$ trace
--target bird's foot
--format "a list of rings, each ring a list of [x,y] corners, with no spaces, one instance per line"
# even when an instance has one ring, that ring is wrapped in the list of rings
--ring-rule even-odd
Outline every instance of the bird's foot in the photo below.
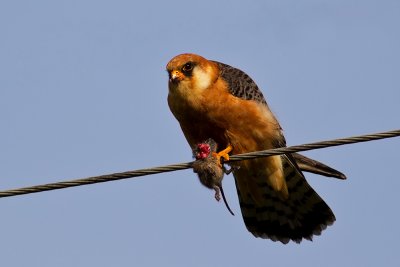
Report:
[[[231,145],[228,145],[225,149],[219,152],[218,153],[214,152],[212,154],[216,159],[219,166],[222,167],[221,160],[222,157],[224,160],[225,161],[229,161],[229,154],[227,154],[233,150],[231,149],[233,149]]]

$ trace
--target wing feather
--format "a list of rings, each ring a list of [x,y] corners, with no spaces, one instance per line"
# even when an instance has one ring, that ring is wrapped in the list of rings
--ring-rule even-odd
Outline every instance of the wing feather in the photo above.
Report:
[[[229,90],[231,94],[237,97],[248,100],[254,100],[263,104],[267,105],[266,101],[261,91],[251,77],[244,72],[239,69],[233,67],[226,64],[215,61],[212,61],[217,64],[220,70],[220,75],[228,84]]]

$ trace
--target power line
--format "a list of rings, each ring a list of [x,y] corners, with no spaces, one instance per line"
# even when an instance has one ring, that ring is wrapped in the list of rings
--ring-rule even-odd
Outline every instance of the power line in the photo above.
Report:
[[[91,184],[106,182],[142,176],[175,171],[191,168],[192,162],[188,162],[186,163],[182,163],[143,169],[111,174],[96,176],[73,180],[59,182],[14,189],[4,191],[0,191],[0,198],[13,196],[40,192]],[[365,135],[356,136],[345,138],[330,140],[311,143],[300,145],[253,152],[230,156],[230,161],[237,161],[282,154],[298,152],[324,148],[343,145],[370,141],[395,137],[400,136],[400,129],[391,131]]]

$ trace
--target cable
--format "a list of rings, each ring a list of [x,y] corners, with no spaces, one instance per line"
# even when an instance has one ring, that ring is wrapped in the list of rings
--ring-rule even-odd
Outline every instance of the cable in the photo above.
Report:
[[[400,130],[394,130],[390,131],[372,134],[357,136],[318,142],[288,147],[285,147],[267,150],[261,151],[252,152],[236,155],[230,157],[230,161],[238,161],[246,159],[250,159],[260,157],[290,153],[312,150],[324,148],[349,144],[364,142],[395,137],[400,136]]]
[[[112,181],[136,177],[161,173],[186,169],[191,168],[192,162],[185,163],[182,163],[143,169],[111,174],[96,176],[73,180],[59,182],[14,189],[4,191],[0,191],[0,198],[13,196],[40,192],[78,186]],[[311,150],[343,145],[376,140],[390,138],[400,136],[400,130],[396,130],[378,133],[331,140],[305,144],[294,146],[247,153],[231,156],[229,161],[237,161],[270,156]]]

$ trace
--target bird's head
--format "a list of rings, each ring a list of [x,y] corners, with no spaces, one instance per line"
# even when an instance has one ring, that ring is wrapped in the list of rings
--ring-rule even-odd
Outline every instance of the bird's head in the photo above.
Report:
[[[170,91],[178,90],[182,93],[189,93],[188,90],[192,94],[197,92],[192,92],[195,91],[200,92],[206,89],[216,81],[219,75],[219,71],[218,67],[215,63],[204,58],[198,55],[192,54],[182,54],[175,57],[170,60],[166,67],[169,77],[169,87]]]

